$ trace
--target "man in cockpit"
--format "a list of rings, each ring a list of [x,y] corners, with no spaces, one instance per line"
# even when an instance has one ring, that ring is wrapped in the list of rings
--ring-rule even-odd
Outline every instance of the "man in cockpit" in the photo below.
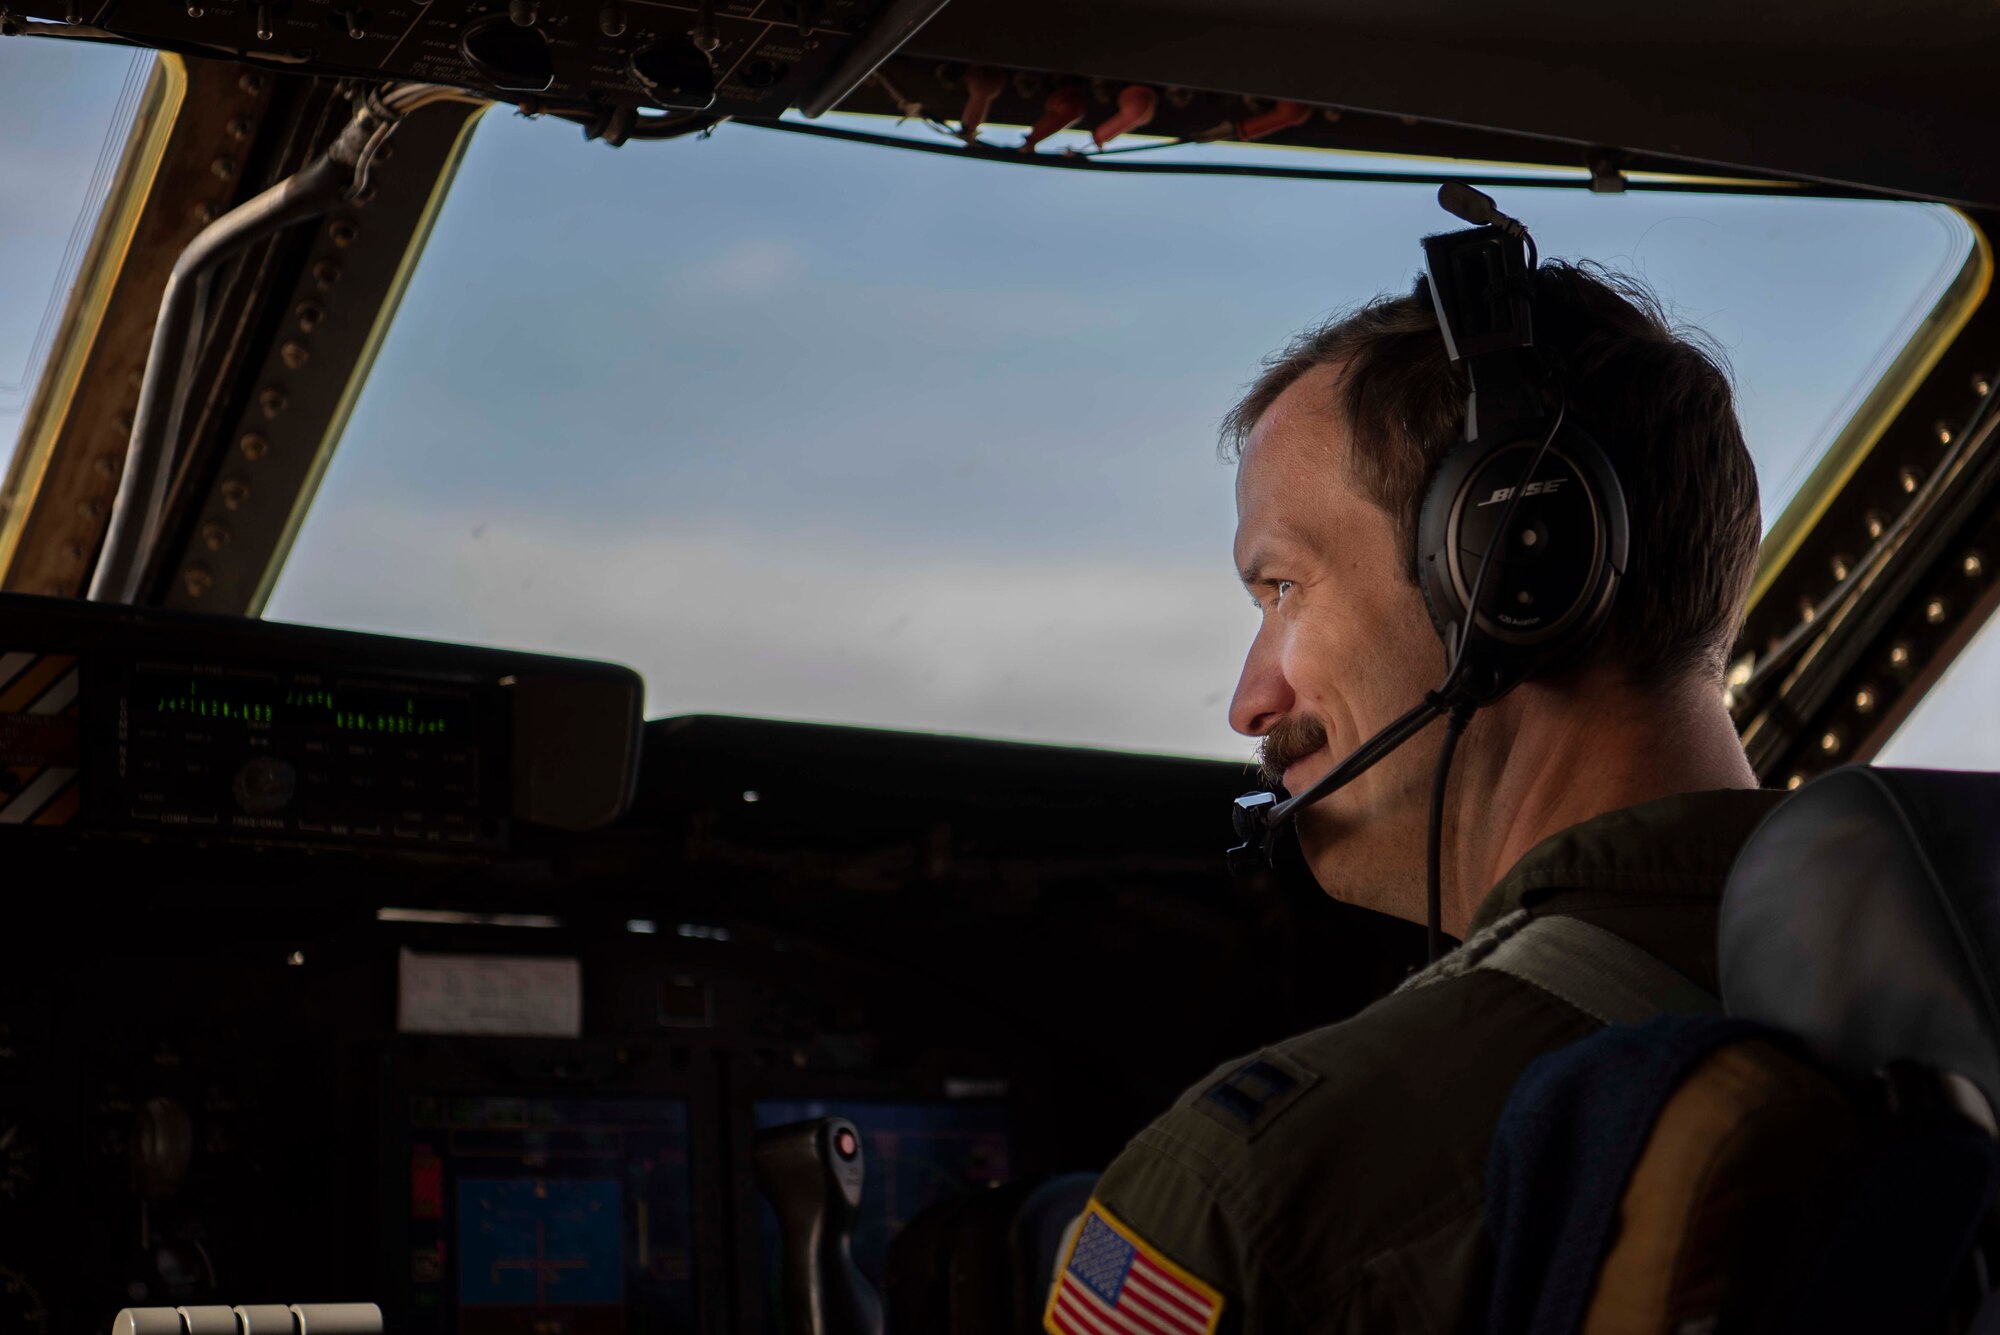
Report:
[[[1630,560],[1606,629],[1572,665],[1522,685],[1477,714],[1463,738],[1444,807],[1441,921],[1448,934],[1490,940],[1539,915],[1569,915],[1608,930],[1712,993],[1716,987],[1716,912],[1725,876],[1742,843],[1780,795],[1759,791],[1724,702],[1722,676],[1757,558],[1761,523],[1756,484],[1726,372],[1697,339],[1678,333],[1641,289],[1599,270],[1550,262],[1536,272],[1536,339],[1566,367],[1568,411],[1619,439],[1629,461]],[[1453,967],[1450,956],[1418,987],[1405,987],[1352,1018],[1223,1065],[1136,1137],[1102,1177],[1048,1311],[1052,1332],[1094,1331],[1081,1288],[1097,1265],[1129,1285],[1134,1327],[1166,1332],[1449,1331],[1482,1327],[1492,1262],[1482,1215],[1487,1146],[1512,1084],[1532,1059],[1594,1031],[1596,1019],[1506,971]],[[1225,450],[1237,464],[1235,563],[1263,615],[1229,710],[1233,727],[1261,740],[1265,779],[1298,794],[1440,680],[1446,660],[1417,581],[1414,530],[1426,481],[1463,431],[1466,399],[1429,300],[1400,295],[1306,332],[1272,360],[1225,420]],[[1296,832],[1316,880],[1336,899],[1424,922],[1427,801],[1442,730],[1431,728],[1347,787],[1301,812]]]

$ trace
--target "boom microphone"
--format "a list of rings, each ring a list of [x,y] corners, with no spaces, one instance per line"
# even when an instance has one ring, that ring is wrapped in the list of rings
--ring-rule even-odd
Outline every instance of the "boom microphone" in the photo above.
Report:
[[[1269,868],[1277,835],[1295,819],[1299,810],[1322,799],[1355,780],[1452,707],[1449,699],[1434,691],[1419,704],[1369,739],[1303,792],[1281,800],[1275,792],[1262,791],[1245,794],[1235,800],[1232,810],[1233,829],[1242,843],[1227,850],[1229,871],[1240,878]]]

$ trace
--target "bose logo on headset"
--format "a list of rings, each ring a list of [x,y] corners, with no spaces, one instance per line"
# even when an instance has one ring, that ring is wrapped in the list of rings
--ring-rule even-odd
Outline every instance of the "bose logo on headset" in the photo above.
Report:
[[[1570,479],[1558,478],[1545,481],[1536,481],[1528,483],[1522,490],[1523,498],[1552,494]],[[1478,503],[1474,508],[1480,508],[1503,503],[1511,497],[1516,488],[1504,487],[1494,491],[1487,501]]]

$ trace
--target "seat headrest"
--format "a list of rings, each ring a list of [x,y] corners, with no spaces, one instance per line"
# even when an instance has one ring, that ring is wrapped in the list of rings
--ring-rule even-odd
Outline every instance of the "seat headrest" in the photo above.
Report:
[[[1858,767],[1833,771],[1802,787],[1765,819],[1745,846],[1729,877],[1721,911],[1719,980],[1729,1012],[1798,1033],[1824,1056],[1855,1073],[1875,1072],[1894,1060],[1910,1060],[1972,1080],[1994,1110],[2000,1107],[2000,775]]]

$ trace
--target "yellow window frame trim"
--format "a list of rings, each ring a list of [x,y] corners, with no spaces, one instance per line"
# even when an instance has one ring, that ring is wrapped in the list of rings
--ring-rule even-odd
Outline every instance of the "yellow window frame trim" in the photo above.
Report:
[[[0,491],[0,572],[11,568],[26,523],[72,409],[77,390],[158,175],[189,86],[187,65],[180,56],[162,51],[156,59],[111,190],[78,273],[79,290],[70,303],[56,341],[56,354],[36,389],[17,448]]]

